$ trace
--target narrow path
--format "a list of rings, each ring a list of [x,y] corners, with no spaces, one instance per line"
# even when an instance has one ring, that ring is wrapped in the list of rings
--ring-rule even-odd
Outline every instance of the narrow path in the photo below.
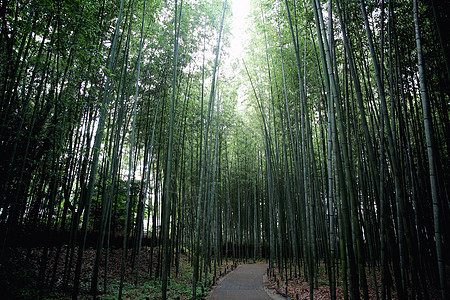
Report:
[[[264,299],[268,300],[273,299],[279,299],[268,295],[264,289],[263,286],[265,275],[264,277],[265,272],[269,265],[265,263],[257,263],[255,264],[249,264],[239,265],[236,270],[228,274],[220,281],[218,285],[207,298],[210,300],[223,300],[244,299],[249,300],[253,299],[255,300]]]

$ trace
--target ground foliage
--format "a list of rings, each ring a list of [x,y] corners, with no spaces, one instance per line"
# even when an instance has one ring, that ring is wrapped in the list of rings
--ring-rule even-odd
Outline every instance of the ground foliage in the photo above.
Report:
[[[11,255],[10,259],[0,273],[0,287],[3,299],[70,299],[71,283],[65,289],[63,281],[64,260],[60,260],[56,268],[56,278],[53,288],[47,287],[41,291],[38,275],[40,260],[42,253],[42,248],[17,248]],[[135,285],[136,268],[129,262],[126,268],[123,297],[127,299],[161,299],[161,279],[148,276],[148,268],[150,261],[150,247],[143,247],[141,254],[141,266],[139,270],[139,282]],[[179,270],[177,275],[175,264],[171,266],[170,280],[167,293],[169,299],[192,299],[192,275],[193,269],[186,253],[180,256]],[[98,299],[117,299],[120,279],[120,268],[121,250],[112,250],[110,254],[108,276],[108,285],[107,292],[98,294]],[[220,278],[235,268],[236,264],[232,261],[224,262],[221,266],[217,266],[216,275],[209,273],[207,279],[203,279],[198,286],[197,297],[202,300],[206,296]],[[91,249],[86,251],[82,270],[79,299],[92,299],[93,295],[90,292],[90,284],[92,269],[95,257],[95,250]],[[154,247],[152,273],[156,272],[158,256],[157,252],[158,248]],[[47,275],[54,270],[54,256],[50,254],[51,258],[48,263]],[[103,278],[99,283],[99,290],[103,292]],[[100,268],[100,274],[104,273],[104,267]],[[61,253],[61,257],[65,256],[65,249]]]

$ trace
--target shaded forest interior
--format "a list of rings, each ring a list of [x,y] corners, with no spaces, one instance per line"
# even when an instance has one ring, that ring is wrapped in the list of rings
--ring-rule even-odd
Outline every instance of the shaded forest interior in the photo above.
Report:
[[[105,298],[203,298],[216,279],[242,261],[268,260],[268,277],[289,287],[299,281],[307,283],[307,297],[313,299],[317,290],[324,285],[329,299],[447,299],[449,290],[450,243],[450,61],[450,2],[433,0],[276,0],[250,0],[243,54],[233,51],[233,4],[223,0],[110,0],[96,1],[13,0],[1,2],[0,76],[0,289],[6,298],[30,299],[95,297]]]

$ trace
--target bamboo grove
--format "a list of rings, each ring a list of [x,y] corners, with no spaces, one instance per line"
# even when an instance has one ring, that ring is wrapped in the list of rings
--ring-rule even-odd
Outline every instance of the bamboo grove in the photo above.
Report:
[[[2,175],[0,198],[1,269],[5,269],[15,250],[24,249],[27,259],[34,250],[39,249],[39,291],[59,288],[70,292],[74,300],[83,292],[96,296],[110,289],[108,273],[112,267],[121,275],[117,298],[122,298],[125,279],[161,281],[161,298],[166,299],[171,276],[178,276],[181,255],[186,255],[193,268],[191,297],[196,298],[223,261],[269,260],[268,276],[279,274],[284,283],[298,277],[308,282],[311,300],[322,273],[326,275],[331,300],[338,298],[338,288],[345,299],[402,299],[439,297],[446,300],[448,287],[445,271],[449,264],[450,206],[448,187],[450,180],[450,123],[448,109],[450,101],[450,41],[447,36],[449,5],[433,0],[361,0],[251,1],[246,55],[235,60],[230,53],[231,7],[227,0],[159,0],[70,1],[32,0],[1,2],[0,58],[1,62],[0,171]],[[89,269],[89,278],[83,277],[83,261],[89,248],[96,253],[93,265]],[[108,264],[113,249],[121,249],[120,266]],[[141,259],[143,252],[151,254],[149,263]],[[127,274],[126,267],[131,265],[135,273]]]

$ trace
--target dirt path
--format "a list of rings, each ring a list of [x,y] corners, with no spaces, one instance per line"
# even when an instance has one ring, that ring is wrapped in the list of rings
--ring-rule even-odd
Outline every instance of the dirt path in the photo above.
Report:
[[[268,300],[273,299],[284,299],[276,296],[269,296],[264,289],[263,286],[266,282],[264,274],[269,264],[261,263],[257,263],[255,264],[246,264],[238,266],[236,270],[228,274],[220,281],[218,285],[207,298],[210,300],[240,299],[255,300],[264,299]]]

